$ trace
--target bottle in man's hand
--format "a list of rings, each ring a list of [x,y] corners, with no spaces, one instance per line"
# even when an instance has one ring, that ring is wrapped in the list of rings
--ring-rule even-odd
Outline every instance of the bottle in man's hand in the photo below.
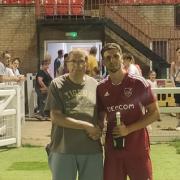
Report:
[[[116,138],[113,138],[113,144],[115,149],[123,149],[125,144],[125,140],[124,137],[120,137]],[[121,116],[120,112],[116,112],[116,125],[120,125],[121,123]]]

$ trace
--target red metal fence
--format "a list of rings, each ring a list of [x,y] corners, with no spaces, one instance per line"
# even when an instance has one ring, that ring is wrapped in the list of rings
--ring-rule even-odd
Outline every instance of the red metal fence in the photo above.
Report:
[[[79,16],[85,18],[88,16],[93,17],[103,18],[105,17],[110,19],[120,26],[131,35],[161,56],[166,58],[169,62],[175,58],[175,50],[177,46],[180,46],[180,31],[178,26],[173,25],[164,25],[164,26],[156,24],[145,17],[142,13],[138,12],[137,7],[139,6],[131,6],[134,5],[139,5],[166,4],[173,5],[180,4],[180,0],[34,0],[1,0],[0,2],[7,5],[21,4],[24,5],[35,3],[36,17],[46,19],[46,17],[58,18],[60,16]]]
[[[145,5],[162,4],[176,4],[180,3],[180,0],[92,0],[90,1],[94,4],[102,3],[107,4],[126,5]],[[37,3],[35,2],[40,0],[38,0],[1,0],[0,3],[5,4],[10,4],[8,5],[15,4],[33,4]],[[41,0],[40,1],[41,4],[47,4],[47,2],[58,3],[58,1],[61,1],[61,3],[64,3],[69,0]],[[77,0],[70,0],[71,2],[79,5],[80,4],[79,2],[81,1]]]

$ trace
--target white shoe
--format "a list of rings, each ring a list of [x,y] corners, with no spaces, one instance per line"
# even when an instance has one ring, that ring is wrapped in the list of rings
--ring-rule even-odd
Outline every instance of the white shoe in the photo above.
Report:
[[[0,127],[0,136],[5,136],[6,132],[6,125],[2,125],[4,126]]]
[[[176,129],[176,131],[180,131],[180,126],[177,126]]]

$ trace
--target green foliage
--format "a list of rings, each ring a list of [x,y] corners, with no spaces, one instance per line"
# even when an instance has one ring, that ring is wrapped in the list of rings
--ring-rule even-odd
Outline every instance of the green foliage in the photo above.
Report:
[[[177,154],[180,154],[180,140],[176,140],[172,142],[171,141],[170,145],[175,147],[176,149]]]

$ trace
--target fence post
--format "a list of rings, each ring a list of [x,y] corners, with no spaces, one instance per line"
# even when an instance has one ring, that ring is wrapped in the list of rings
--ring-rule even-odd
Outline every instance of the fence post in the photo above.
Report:
[[[16,93],[17,102],[17,106],[16,119],[17,120],[16,123],[17,130],[16,133],[16,139],[17,137],[16,142],[16,146],[19,147],[21,146],[21,92],[20,94],[21,90],[20,86],[17,85],[16,87],[16,91],[17,95]]]

